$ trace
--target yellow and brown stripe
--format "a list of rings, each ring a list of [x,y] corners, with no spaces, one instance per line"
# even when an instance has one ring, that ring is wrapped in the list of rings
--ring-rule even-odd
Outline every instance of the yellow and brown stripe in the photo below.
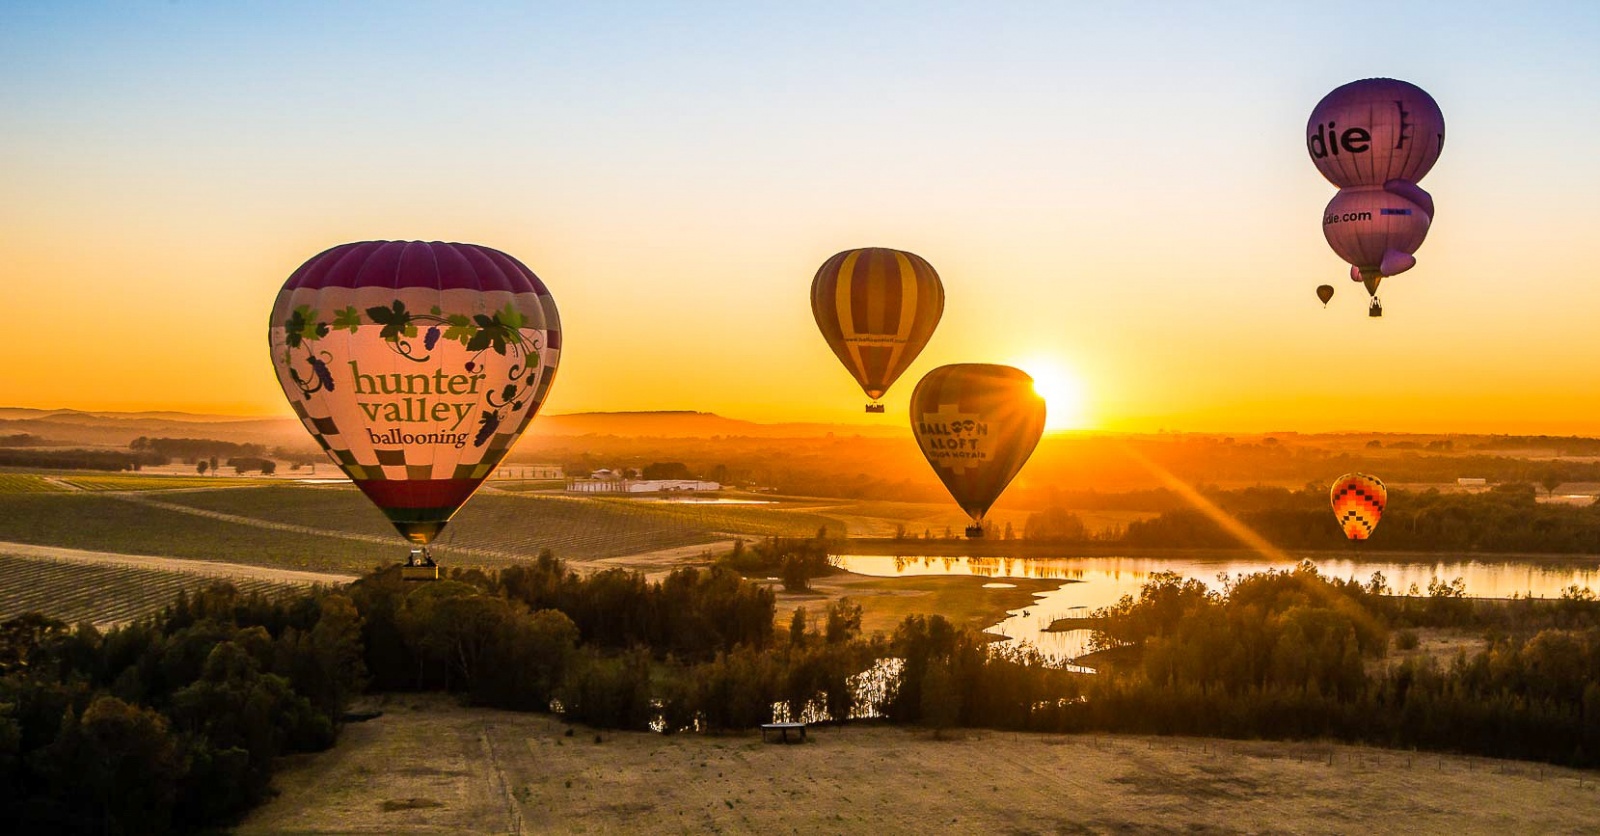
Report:
[[[884,248],[861,248],[838,253],[824,263],[813,280],[811,295],[814,316],[825,340],[871,399],[878,399],[911,364],[929,340],[943,313],[944,291],[938,275],[927,261],[912,253]]]

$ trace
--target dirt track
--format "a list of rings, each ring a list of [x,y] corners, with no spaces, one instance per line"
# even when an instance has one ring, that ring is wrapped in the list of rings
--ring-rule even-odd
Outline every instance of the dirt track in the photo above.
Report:
[[[335,750],[296,761],[275,781],[282,794],[251,816],[237,833],[857,833],[1443,833],[1592,833],[1600,819],[1600,776],[1532,764],[1327,745],[1114,736],[1069,736],[972,732],[937,741],[925,732],[876,725],[814,728],[810,744],[792,746],[763,744],[756,734],[721,737],[627,733],[574,732],[552,717],[460,708],[437,697],[403,696],[388,699],[382,718],[348,727]]]

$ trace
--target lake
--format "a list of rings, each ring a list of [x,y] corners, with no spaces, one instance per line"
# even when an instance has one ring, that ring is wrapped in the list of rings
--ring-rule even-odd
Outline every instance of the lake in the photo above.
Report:
[[[833,564],[853,573],[879,577],[949,574],[971,575],[1001,579],[1011,577],[1062,580],[1060,587],[1037,595],[1034,605],[1011,612],[1009,617],[989,629],[1014,641],[1029,641],[1054,660],[1069,660],[1087,652],[1090,631],[1042,632],[1057,618],[1086,615],[1118,601],[1124,595],[1135,595],[1153,573],[1168,571],[1200,580],[1216,590],[1218,575],[1237,575],[1293,567],[1297,564],[1239,557],[1114,557],[1007,558],[947,556],[832,555]],[[1548,558],[1503,558],[1463,559],[1451,557],[1437,560],[1313,559],[1323,576],[1368,581],[1374,572],[1381,572],[1396,593],[1407,593],[1413,585],[1425,596],[1429,581],[1463,579],[1469,596],[1486,598],[1531,597],[1557,598],[1570,585],[1600,590],[1600,559]]]

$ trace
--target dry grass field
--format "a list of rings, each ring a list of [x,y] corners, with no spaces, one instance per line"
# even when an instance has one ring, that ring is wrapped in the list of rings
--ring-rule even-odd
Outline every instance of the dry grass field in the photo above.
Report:
[[[245,821],[239,834],[632,833],[961,833],[988,834],[1105,833],[1437,833],[1441,834],[1592,833],[1600,819],[1600,776],[1540,765],[1309,743],[1236,742],[1181,738],[957,732],[941,740],[923,731],[870,724],[815,728],[805,745],[763,744],[758,735],[665,737],[648,733],[574,732],[554,717],[458,707],[440,697],[395,696],[381,704],[382,717],[346,728],[336,749],[295,761],[275,781],[280,794]]]

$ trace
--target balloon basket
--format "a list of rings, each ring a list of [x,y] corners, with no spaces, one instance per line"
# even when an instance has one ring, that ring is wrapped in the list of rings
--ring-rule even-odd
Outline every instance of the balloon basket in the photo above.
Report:
[[[403,581],[434,581],[439,579],[439,573],[437,565],[426,547],[413,548],[407,561],[401,567],[401,577]]]
[[[1383,313],[1382,304],[1375,299],[1369,307],[1368,313],[1369,317],[1382,317]]]
[[[984,529],[980,526],[974,525],[972,526],[968,526],[965,530],[965,536],[970,539],[980,539],[984,537]]]
[[[405,581],[435,581],[439,579],[439,570],[437,565],[427,566],[414,566],[406,565],[401,567],[401,578]]]
[[[885,413],[885,407],[883,404],[875,403],[865,405],[865,413],[880,414]]]

